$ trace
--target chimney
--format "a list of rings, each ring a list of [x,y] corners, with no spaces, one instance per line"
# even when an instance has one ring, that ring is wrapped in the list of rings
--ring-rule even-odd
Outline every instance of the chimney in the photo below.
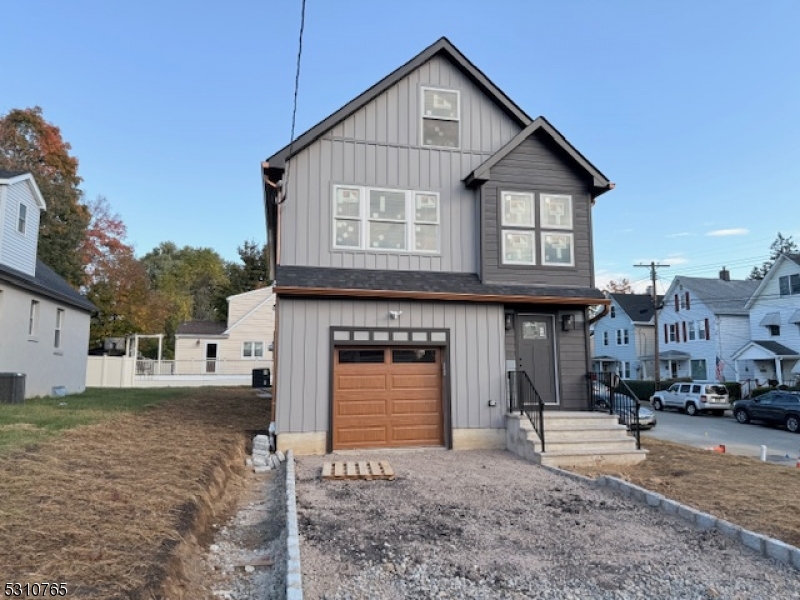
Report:
[[[652,289],[653,289],[651,285],[648,285],[646,289],[646,295],[650,296],[654,295],[652,293]]]
[[[730,281],[730,273],[726,268],[724,265],[722,269],[719,273],[719,278],[723,281]]]

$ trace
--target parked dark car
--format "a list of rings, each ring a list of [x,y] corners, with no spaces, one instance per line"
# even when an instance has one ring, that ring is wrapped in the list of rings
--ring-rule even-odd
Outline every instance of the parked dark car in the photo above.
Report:
[[[748,423],[752,420],[773,424],[784,425],[789,432],[800,433],[800,392],[794,392],[778,390],[773,390],[753,399],[741,400],[734,403],[734,416],[738,422],[743,424]]]

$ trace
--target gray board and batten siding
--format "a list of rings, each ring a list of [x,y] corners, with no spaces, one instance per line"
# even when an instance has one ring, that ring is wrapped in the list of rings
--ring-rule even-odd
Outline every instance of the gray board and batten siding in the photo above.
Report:
[[[504,313],[502,305],[475,303],[365,300],[293,298],[281,298],[277,316],[280,353],[276,377],[281,398],[291,398],[291,402],[278,402],[276,419],[279,432],[329,432],[330,389],[332,358],[330,354],[330,328],[438,329],[449,331],[449,395],[452,428],[504,428],[506,378],[504,340]],[[403,311],[399,320],[390,319],[389,311]],[[496,407],[489,407],[489,399],[498,402]]]
[[[512,119],[447,58],[437,54],[321,136],[289,160],[287,201],[280,206],[280,261],[282,265],[295,265],[390,270],[416,270],[479,273],[480,265],[478,192],[465,186],[462,180],[520,132],[521,126]],[[332,249],[332,192],[335,184],[360,185],[438,193],[440,205],[440,252],[433,254],[363,250]],[[421,129],[421,87],[429,87],[458,91],[460,95],[460,149],[422,147],[420,143]]]
[[[491,178],[480,187],[482,212],[482,278],[485,283],[519,283],[590,287],[594,285],[591,225],[592,179],[585,171],[581,170],[547,134],[540,130],[534,133],[491,168]],[[502,221],[499,197],[504,192],[535,192],[535,226],[537,266],[503,265],[501,259],[501,237]],[[574,267],[541,266],[540,219],[541,193],[566,194],[572,196],[574,247]]]

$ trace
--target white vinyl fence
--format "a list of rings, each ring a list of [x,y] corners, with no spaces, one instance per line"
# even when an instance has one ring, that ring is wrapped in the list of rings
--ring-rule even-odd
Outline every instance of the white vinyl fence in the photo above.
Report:
[[[269,369],[272,376],[272,360],[247,361],[203,360],[165,360],[137,359],[130,357],[88,356],[86,387],[126,388],[135,387],[183,387],[206,386],[251,386],[254,369]]]

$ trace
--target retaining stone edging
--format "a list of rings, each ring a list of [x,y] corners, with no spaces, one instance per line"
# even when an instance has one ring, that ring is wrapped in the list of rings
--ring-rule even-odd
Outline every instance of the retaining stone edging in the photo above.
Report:
[[[295,468],[293,452],[290,448],[286,454],[286,491],[287,513],[287,562],[286,585],[286,600],[303,600],[302,577],[300,557],[299,533],[297,521],[295,478]]]
[[[625,496],[644,503],[653,508],[658,508],[667,514],[675,515],[694,524],[699,529],[705,531],[715,529],[724,535],[763,555],[800,571],[800,548],[791,545],[781,541],[749,530],[724,520],[682,504],[657,493],[618,478],[604,475],[594,479],[556,467],[541,465],[546,469],[576,481],[613,490]]]

